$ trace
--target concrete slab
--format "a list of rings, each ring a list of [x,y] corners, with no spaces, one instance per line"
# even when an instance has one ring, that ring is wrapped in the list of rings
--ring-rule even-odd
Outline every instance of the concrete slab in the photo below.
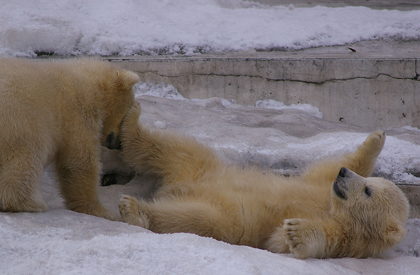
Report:
[[[344,46],[315,48],[298,51],[237,52],[191,56],[160,56],[110,57],[106,59],[121,67],[137,72],[142,80],[173,85],[186,98],[201,98],[218,97],[235,100],[240,104],[251,105],[259,99],[272,99],[289,104],[308,103],[319,108],[326,120],[346,122],[370,130],[381,128],[408,126],[420,127],[420,41],[367,41]]]
[[[257,2],[268,5],[286,5],[284,6],[292,5],[296,7],[308,7],[321,6],[334,7],[357,6],[363,6],[368,7],[374,9],[388,9],[407,10],[420,9],[420,2],[417,0],[402,0],[404,1],[396,0],[337,0],[318,0],[314,1],[306,0],[252,0],[253,2]]]

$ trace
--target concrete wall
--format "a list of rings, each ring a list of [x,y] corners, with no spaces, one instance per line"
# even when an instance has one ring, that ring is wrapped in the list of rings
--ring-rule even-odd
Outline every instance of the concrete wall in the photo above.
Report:
[[[124,59],[108,58],[117,65],[137,72],[143,81],[172,84],[186,98],[201,98],[218,97],[235,100],[240,104],[251,105],[261,99],[273,99],[287,104],[308,103],[319,108],[327,121],[341,121],[370,129],[405,126],[420,127],[420,58],[374,58],[298,57],[270,55],[270,57],[250,55],[247,57],[243,55],[239,57],[217,56],[177,57],[144,57]]]
[[[364,6],[375,9],[388,9],[409,10],[418,9],[420,8],[420,4],[418,0],[313,0],[315,1],[307,0],[245,0],[248,1],[257,2],[268,5],[280,5],[287,6],[292,4],[296,7],[312,7],[320,5],[321,6],[334,7],[357,6]]]

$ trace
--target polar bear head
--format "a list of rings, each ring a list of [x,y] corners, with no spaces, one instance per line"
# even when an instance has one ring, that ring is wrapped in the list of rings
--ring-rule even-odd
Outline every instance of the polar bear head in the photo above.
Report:
[[[409,204],[407,199],[400,189],[392,182],[383,178],[373,177],[365,178],[345,168],[341,168],[336,180],[332,187],[332,213],[344,227],[344,229],[351,239],[351,248],[355,256],[360,256],[376,254],[383,250],[396,244],[402,240],[405,234],[405,227],[409,211]]]
[[[106,87],[104,95],[107,99],[105,101],[105,108],[102,132],[102,136],[101,145],[111,149],[119,149],[121,145],[120,138],[120,129],[122,122],[128,111],[135,103],[133,87],[140,80],[137,74],[133,72],[125,70],[120,70],[116,71],[113,71],[111,76],[109,76],[109,85]]]

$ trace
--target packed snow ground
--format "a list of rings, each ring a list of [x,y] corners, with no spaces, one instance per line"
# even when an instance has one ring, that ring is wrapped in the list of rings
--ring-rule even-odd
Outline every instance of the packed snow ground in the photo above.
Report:
[[[0,213],[0,265],[2,274],[198,274],[339,274],[417,274],[420,269],[420,219],[413,218],[408,221],[406,238],[402,243],[378,258],[358,259],[349,258],[320,260],[316,259],[299,260],[290,255],[283,255],[243,246],[237,246],[190,234],[155,234],[141,228],[73,212],[64,208],[51,173],[46,172],[42,189],[42,193],[50,208],[46,213]],[[141,102],[143,111],[140,121],[155,129],[170,130],[190,135],[211,146],[227,161],[245,164],[254,164],[288,173],[294,173],[320,157],[339,154],[355,149],[368,135],[363,129],[343,124],[324,121],[317,108],[307,105],[285,106],[279,102],[267,101],[259,102],[254,106],[240,106],[223,99],[186,100],[171,86],[143,83],[136,86],[137,100]],[[406,127],[397,129],[387,129],[388,136],[375,172],[396,180],[414,184],[420,180],[409,172],[419,168],[420,142],[418,130]],[[130,194],[138,198],[148,196],[155,181],[138,175],[129,184],[100,187],[100,197],[106,206],[116,212],[120,194]],[[104,172],[122,168],[115,150],[110,151],[104,150]]]
[[[108,0],[54,0],[22,0],[16,1],[0,0],[0,55],[33,57],[39,54],[55,53],[61,55],[120,55],[124,56],[136,54],[194,54],[198,53],[245,50],[281,50],[346,44],[363,40],[386,39],[420,40],[420,11],[374,10],[362,7],[329,8],[325,7],[301,8],[278,6],[271,7],[247,1],[233,0],[124,0],[120,1]]]

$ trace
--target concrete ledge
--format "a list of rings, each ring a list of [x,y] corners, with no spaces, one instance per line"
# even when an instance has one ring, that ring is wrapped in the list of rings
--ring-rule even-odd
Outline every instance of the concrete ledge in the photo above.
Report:
[[[320,6],[335,7],[358,6],[363,6],[368,7],[374,9],[390,9],[405,10],[407,11],[415,9],[420,9],[420,3],[416,0],[319,0],[315,1],[301,0],[251,0],[255,2],[259,2],[263,4],[272,5],[282,5],[286,6],[291,4],[296,7],[312,7],[320,5]]]
[[[171,84],[186,98],[201,98],[218,97],[236,100],[239,104],[250,105],[261,99],[273,99],[288,104],[307,103],[319,108],[326,120],[344,122],[372,130],[380,128],[407,126],[420,127],[420,41],[402,42],[371,41],[362,42],[347,46],[320,48],[289,52],[245,52],[214,55],[184,56],[171,56],[116,58],[105,58],[121,67],[137,72],[143,81]]]

